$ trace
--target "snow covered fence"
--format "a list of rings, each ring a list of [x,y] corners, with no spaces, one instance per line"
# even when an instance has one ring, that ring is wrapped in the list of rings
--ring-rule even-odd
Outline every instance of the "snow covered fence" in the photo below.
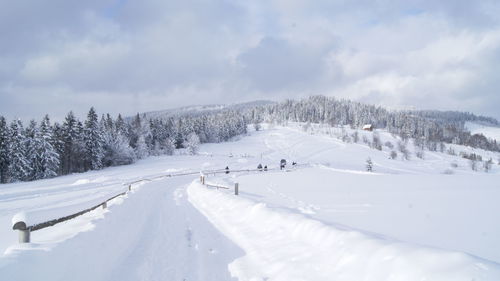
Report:
[[[19,243],[29,243],[30,241],[31,232],[55,225],[85,214],[100,207],[107,208],[107,203],[117,197],[125,195],[132,190],[132,185],[140,182],[151,181],[167,177],[171,177],[193,175],[199,174],[201,172],[186,172],[182,173],[168,174],[138,180],[127,183],[128,187],[127,191],[118,194],[103,201],[89,201],[83,204],[79,204],[57,209],[52,209],[45,211],[37,211],[36,213],[26,212],[22,212],[15,215],[12,219],[12,228],[19,231]],[[218,170],[209,170],[203,171],[200,180],[203,185],[219,188],[232,189],[227,186],[208,183],[205,182],[205,173],[215,174],[233,172],[260,172],[263,170],[257,169],[247,169],[231,170],[222,169]],[[235,195],[239,195],[239,184],[234,182],[234,189]],[[71,213],[70,215],[61,216],[61,214],[66,214]],[[51,218],[59,216],[59,218],[51,219]],[[279,170],[272,168],[268,170]]]
[[[81,204],[78,204],[61,208],[52,209],[44,211],[30,212],[22,212],[15,215],[12,219],[12,224],[13,230],[19,230],[19,243],[29,243],[31,232],[55,225],[77,217],[101,207],[104,209],[107,208],[107,203],[112,200],[120,196],[126,195],[128,191],[125,191],[109,198],[101,202],[102,199],[89,201]],[[72,214],[53,219],[49,219],[61,214],[62,213],[70,213]]]
[[[19,243],[30,243],[31,232],[49,227],[67,221],[92,211],[100,207],[104,209],[107,208],[108,202],[120,196],[126,195],[127,193],[132,191],[132,185],[142,182],[151,181],[167,177],[171,177],[193,175],[199,174],[199,172],[183,172],[185,173],[166,174],[148,178],[140,179],[124,184],[128,186],[127,190],[102,201],[102,199],[87,201],[85,203],[42,211],[32,212],[22,212],[15,215],[12,219],[12,228],[19,231]],[[216,170],[208,172],[212,173],[223,173],[223,170]]]
[[[265,170],[261,168],[253,169],[243,169],[233,170],[227,169],[213,170],[209,170],[201,171],[200,180],[201,184],[206,186],[225,189],[231,189],[231,187],[222,184],[212,183],[206,182],[206,176],[209,174],[213,174],[214,176],[217,174],[228,173],[257,172],[278,171],[282,171],[278,166],[274,168],[268,168]],[[293,168],[294,169],[309,167],[312,165],[308,164],[301,164],[299,165],[294,165]],[[239,183],[235,182],[234,185],[234,189],[235,195],[239,195]],[[285,171],[291,171],[289,168]]]
[[[218,189],[220,188],[225,189],[232,189],[228,186],[222,185],[223,184],[212,183],[206,182],[205,178],[206,176],[202,174],[200,177],[200,180],[201,184],[210,187],[214,187]],[[239,183],[235,182],[237,183],[234,183],[234,191],[235,195],[238,195],[239,193]]]

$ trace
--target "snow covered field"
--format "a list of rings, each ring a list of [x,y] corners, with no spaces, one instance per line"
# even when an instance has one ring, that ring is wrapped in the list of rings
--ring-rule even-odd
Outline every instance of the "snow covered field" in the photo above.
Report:
[[[500,127],[487,126],[482,124],[472,122],[468,122],[465,124],[466,128],[470,130],[471,134],[482,134],[488,138],[494,139],[498,141],[500,141]]]
[[[372,149],[360,140],[357,144],[343,142],[336,138],[342,130],[313,125],[306,133],[299,123],[288,127],[270,127],[233,142],[201,145],[199,156],[186,155],[151,157],[132,165],[44,180],[0,186],[0,250],[5,254],[0,259],[0,280],[28,280],[34,274],[45,280],[231,280],[231,276],[246,280],[500,280],[500,205],[496,202],[500,195],[500,167],[496,163],[499,154],[455,146],[454,151],[473,152],[496,161],[489,173],[471,170],[467,159],[445,153],[425,151],[425,159],[415,158],[412,144],[407,145],[412,154],[411,160],[390,159],[390,149],[384,145],[382,151]],[[167,178],[134,186],[134,192],[112,201],[106,211],[99,209],[73,220],[32,233],[32,244],[17,245],[17,233],[11,229],[11,218],[20,211],[65,213],[72,206],[90,204],[98,199],[105,199],[126,189],[125,182],[175,172],[230,168],[254,168],[260,163],[275,169],[282,158],[305,165],[289,172],[271,171],[219,176],[207,175],[210,181],[224,183],[240,182],[240,196],[236,197],[229,191],[207,189],[197,183],[197,176]],[[379,132],[382,143],[389,141],[396,145],[397,140],[388,133]],[[365,172],[367,157],[372,158],[374,173]],[[371,140],[371,132],[359,132],[361,139],[364,134]]]

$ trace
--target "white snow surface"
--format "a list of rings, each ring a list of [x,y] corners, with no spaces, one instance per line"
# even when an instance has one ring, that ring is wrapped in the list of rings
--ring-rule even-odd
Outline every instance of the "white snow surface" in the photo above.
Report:
[[[302,215],[287,211],[267,207],[265,203],[258,202],[214,190],[210,190],[198,183],[194,183],[188,189],[189,199],[200,210],[223,232],[245,250],[246,256],[237,259],[229,265],[232,276],[244,281],[259,280],[392,280],[452,280],[456,281],[483,280],[497,280],[500,275],[500,265],[462,253],[441,250],[404,243],[338,226],[328,225]]]
[[[337,138],[343,131],[351,134],[353,130],[314,125],[304,132],[301,124],[290,124],[286,127],[264,125],[263,130],[227,143],[201,145],[199,155],[183,155],[152,157],[131,165],[37,181],[0,185],[0,261],[0,280],[32,280],[35,275],[41,280],[237,280],[399,280],[499,280],[500,244],[499,204],[500,192],[500,166],[495,163],[488,173],[471,170],[467,159],[445,153],[425,151],[424,159],[415,158],[412,143],[407,144],[412,154],[411,160],[389,159],[390,149],[384,146],[382,151],[369,148],[364,142],[344,143]],[[12,230],[12,218],[22,211],[31,222],[67,215],[126,190],[128,182],[173,173],[196,172],[205,169],[255,169],[260,162],[274,171],[216,175],[207,174],[207,181],[230,186],[239,182],[240,196],[233,196],[233,189],[208,189],[196,183],[198,175],[170,178],[157,178],[151,182],[134,184],[132,192],[110,201],[106,210],[100,208],[72,220],[31,233],[31,244],[17,244],[17,231]],[[457,154],[462,151],[480,154],[485,159],[498,159],[500,154],[451,144]],[[279,172],[278,164],[281,158],[298,162],[298,167]],[[383,143],[389,141],[396,145],[397,139],[386,132],[378,131]],[[367,157],[372,158],[374,173],[364,171]],[[360,136],[373,137],[371,132],[359,131]]]
[[[482,134],[488,138],[490,138],[495,140],[500,141],[500,127],[497,127],[489,125],[485,125],[480,123],[470,122],[466,122],[465,127],[469,130],[470,130],[471,134]]]

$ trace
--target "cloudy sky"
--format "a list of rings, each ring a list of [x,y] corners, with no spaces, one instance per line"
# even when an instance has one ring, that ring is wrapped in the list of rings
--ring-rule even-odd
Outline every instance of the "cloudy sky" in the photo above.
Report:
[[[432,0],[399,1],[387,0],[181,0],[88,0],[84,1],[54,0],[48,1],[0,0],[0,114],[8,118],[39,119],[45,112],[60,120],[70,109],[82,117],[93,104],[100,113],[124,114],[196,104],[228,103],[264,99],[278,100],[319,94],[368,102],[395,108],[462,110],[500,118],[500,1]]]

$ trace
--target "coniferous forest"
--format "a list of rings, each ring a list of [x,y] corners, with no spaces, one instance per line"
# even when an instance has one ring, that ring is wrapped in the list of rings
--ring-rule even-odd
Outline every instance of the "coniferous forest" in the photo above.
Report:
[[[187,153],[196,154],[199,143],[222,142],[247,132],[247,125],[265,122],[284,125],[288,122],[298,122],[321,123],[333,126],[349,126],[353,128],[360,128],[367,124],[372,124],[379,129],[384,129],[398,136],[403,140],[413,139],[415,143],[435,152],[444,143],[451,143],[500,152],[500,147],[497,142],[479,134],[473,135],[465,129],[465,122],[470,121],[487,123],[498,126],[498,121],[492,118],[479,116],[470,113],[433,111],[390,111],[379,106],[321,96],[315,96],[298,101],[290,100],[279,103],[271,103],[228,106],[215,110],[184,114],[156,114],[152,116],[138,114],[133,117],[124,118],[120,115],[113,117],[108,114],[98,115],[94,108],[90,109],[85,120],[78,120],[73,113],[69,112],[61,123],[56,122],[52,123],[48,114],[39,122],[33,120],[26,124],[18,120],[9,121],[0,115],[0,183],[28,181],[100,169],[111,166],[126,165],[151,155],[172,155],[176,149],[186,148]]]
[[[194,116],[171,117],[165,120],[141,118],[139,114],[126,120],[119,114],[115,119],[108,114],[99,117],[94,108],[91,108],[84,121],[78,120],[71,111],[66,116],[62,124],[58,123],[51,124],[48,114],[38,123],[32,119],[26,127],[20,120],[12,120],[9,124],[4,117],[0,116],[0,183],[35,180],[91,170],[98,170],[109,166],[126,165],[151,155],[173,154],[174,150],[178,148],[187,148],[187,153],[195,153],[200,142],[223,142],[234,136],[246,133],[247,123],[242,115],[232,111],[227,111]]]

